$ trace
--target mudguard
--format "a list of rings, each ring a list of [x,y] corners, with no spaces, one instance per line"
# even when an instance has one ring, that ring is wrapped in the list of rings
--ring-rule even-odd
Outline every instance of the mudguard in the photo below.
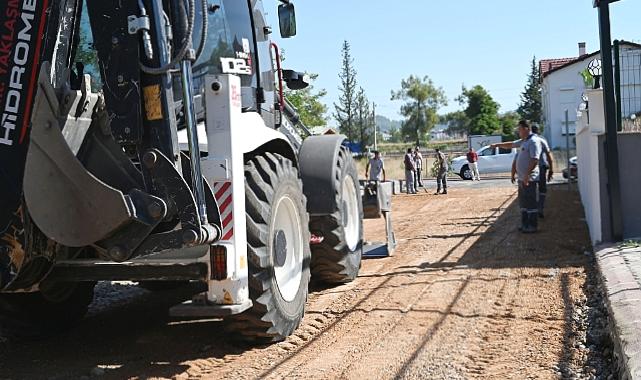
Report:
[[[339,150],[346,137],[342,135],[325,135],[321,136],[311,136],[304,141],[301,148],[299,156],[299,162],[301,175],[303,182],[304,192],[307,198],[307,207],[310,215],[326,215],[337,211],[335,203],[336,185],[336,164]]]

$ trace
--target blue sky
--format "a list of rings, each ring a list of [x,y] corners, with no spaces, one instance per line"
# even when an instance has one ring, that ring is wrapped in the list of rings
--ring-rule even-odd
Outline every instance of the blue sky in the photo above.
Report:
[[[315,86],[327,89],[326,103],[332,110],[339,93],[340,48],[343,40],[348,40],[351,44],[359,81],[371,100],[378,104],[378,113],[397,120],[400,103],[390,101],[390,90],[399,88],[401,79],[413,74],[430,76],[438,86],[443,87],[449,99],[449,105],[440,112],[452,111],[461,108],[454,99],[460,93],[461,85],[472,86],[478,84],[484,86],[501,105],[501,112],[512,110],[517,107],[533,54],[539,59],[578,56],[578,42],[586,41],[588,53],[599,49],[597,10],[592,8],[592,0],[395,0],[295,0],[299,35],[291,39],[277,41],[287,54],[287,68],[321,74]],[[641,42],[641,0],[622,0],[611,5],[613,38]],[[267,0],[265,6],[274,27],[277,32],[276,0]]]

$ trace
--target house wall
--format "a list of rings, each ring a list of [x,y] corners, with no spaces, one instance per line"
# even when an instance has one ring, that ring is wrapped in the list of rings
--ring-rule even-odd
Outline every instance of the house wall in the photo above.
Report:
[[[576,112],[582,102],[582,96],[586,89],[583,79],[579,73],[581,72],[594,57],[581,61],[549,74],[543,79],[543,95],[546,100],[544,102],[544,118],[543,123],[545,127],[544,132],[546,138],[553,149],[560,148],[565,148],[566,144],[565,131],[565,110],[569,109],[570,131],[570,147],[575,147],[575,135],[577,116]]]
[[[566,147],[564,116],[565,109],[569,109],[570,131],[570,146],[575,147],[575,134],[577,117],[576,112],[582,102],[582,96],[587,90],[580,72],[586,68],[589,62],[596,58],[601,58],[599,54],[588,56],[584,59],[566,67],[550,73],[544,77],[542,85],[543,113],[544,134],[553,149]],[[641,49],[630,45],[622,45],[620,49],[621,65],[621,75],[622,113],[624,118],[641,111]]]

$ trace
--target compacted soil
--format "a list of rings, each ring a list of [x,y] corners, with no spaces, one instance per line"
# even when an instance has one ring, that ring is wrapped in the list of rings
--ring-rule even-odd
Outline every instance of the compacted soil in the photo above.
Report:
[[[551,186],[548,209],[537,235],[522,235],[516,230],[519,217],[515,187],[503,179],[490,184],[453,188],[447,196],[427,194],[395,196],[393,218],[399,245],[392,258],[364,260],[360,277],[351,284],[329,288],[313,283],[304,321],[295,334],[282,343],[251,348],[224,334],[221,321],[178,321],[167,318],[167,308],[186,296],[182,290],[152,294],[132,284],[99,283],[96,299],[85,322],[68,333],[34,341],[12,341],[0,338],[0,378],[56,379],[92,377],[110,379],[137,378],[229,378],[348,379],[507,378],[608,378],[607,338],[602,330],[591,332],[592,324],[604,329],[602,318],[600,303],[592,265],[591,249],[578,194],[564,186]],[[367,240],[383,240],[383,219],[365,221]]]

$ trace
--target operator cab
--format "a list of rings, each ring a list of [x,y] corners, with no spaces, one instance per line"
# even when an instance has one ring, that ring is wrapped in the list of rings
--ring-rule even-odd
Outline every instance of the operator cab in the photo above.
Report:
[[[193,65],[193,81],[196,93],[203,99],[205,75],[232,74],[241,77],[242,108],[244,112],[259,112],[267,126],[273,127],[277,124],[275,114],[280,98],[276,92],[273,47],[269,37],[272,31],[264,17],[262,0],[239,1],[235,0],[213,0],[209,5],[207,19],[208,23],[205,47],[201,56]],[[280,32],[283,38],[293,37],[296,33],[296,26],[294,6],[290,1],[279,5]],[[202,40],[202,18],[201,9],[197,7],[194,29],[194,46]],[[296,72],[286,69],[286,80],[294,87],[303,88]],[[199,119],[204,120],[204,103],[197,101],[196,107]]]

